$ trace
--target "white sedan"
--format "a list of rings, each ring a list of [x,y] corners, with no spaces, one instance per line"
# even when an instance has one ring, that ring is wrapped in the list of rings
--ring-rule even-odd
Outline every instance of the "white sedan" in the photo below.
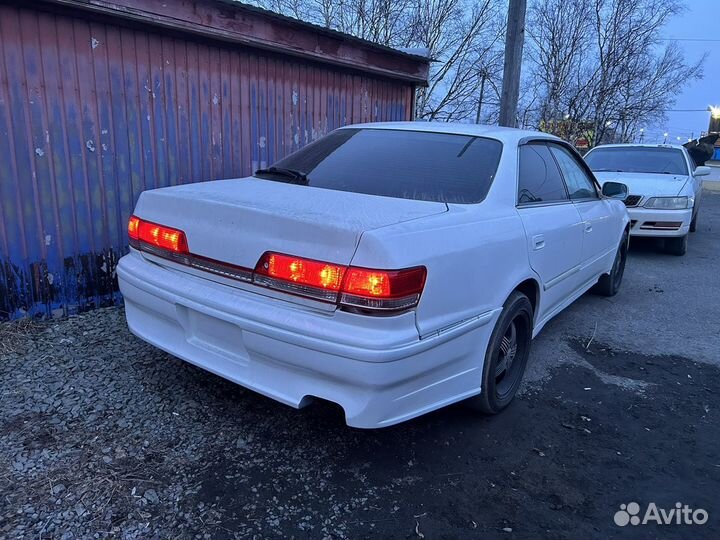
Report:
[[[702,191],[702,177],[710,174],[711,168],[704,166],[696,166],[685,148],[678,145],[652,145],[621,144],[598,146],[586,154],[585,159],[601,183],[606,181],[621,182],[627,185],[630,193],[625,201],[631,221],[630,235],[635,236],[665,237],[665,247],[671,254],[682,255],[686,254],[688,232],[695,232]]]
[[[547,134],[503,128],[429,123],[388,123],[350,126],[334,132],[248,178],[183,185],[143,192],[129,223],[130,253],[119,261],[118,275],[130,330],[144,340],[180,358],[298,409],[318,397],[341,405],[348,425],[366,428],[387,427],[468,397],[484,413],[497,413],[510,403],[521,381],[533,337],[554,316],[594,285],[605,295],[616,294],[624,272],[629,222],[623,202],[604,195],[581,157],[569,145]],[[608,183],[605,192],[621,199],[627,194],[623,185]]]

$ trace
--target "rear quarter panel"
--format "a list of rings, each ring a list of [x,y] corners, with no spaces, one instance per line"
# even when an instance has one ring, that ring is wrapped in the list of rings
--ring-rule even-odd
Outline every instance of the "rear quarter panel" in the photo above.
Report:
[[[364,232],[352,262],[353,265],[380,268],[401,268],[423,265],[427,268],[427,281],[415,315],[420,336],[425,336],[481,314],[501,307],[514,288],[528,277],[535,277],[530,270],[523,227],[514,206],[497,205],[487,201],[474,205],[449,205],[449,212],[444,214],[370,231]]]

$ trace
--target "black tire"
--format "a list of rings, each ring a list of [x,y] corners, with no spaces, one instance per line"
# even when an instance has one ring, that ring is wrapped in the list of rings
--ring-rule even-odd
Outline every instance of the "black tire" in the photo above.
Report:
[[[503,310],[492,333],[485,355],[482,380],[482,389],[480,395],[471,398],[471,404],[485,414],[497,414],[509,405],[520,386],[530,352],[533,324],[533,310],[529,299],[522,293],[514,291],[504,305]]]
[[[692,220],[689,227],[689,232],[696,232],[697,226],[697,222],[698,212],[696,212],[692,219]]]
[[[628,234],[626,231],[623,235],[614,260],[613,266],[610,273],[601,275],[597,283],[593,288],[593,292],[600,295],[608,297],[614,296],[618,292],[621,285],[627,258],[628,244]]]
[[[681,237],[665,238],[665,248],[667,253],[678,256],[682,256],[686,254],[688,241],[688,237],[689,236],[685,235]]]

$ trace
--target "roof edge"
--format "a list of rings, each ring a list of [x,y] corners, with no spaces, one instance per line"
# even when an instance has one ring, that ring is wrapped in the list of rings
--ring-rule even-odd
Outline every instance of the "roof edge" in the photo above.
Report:
[[[193,34],[218,40],[286,54],[297,57],[411,83],[421,86],[427,86],[430,60],[426,57],[410,54],[330,29],[281,15],[253,6],[229,0],[177,0],[170,2],[163,0],[42,0],[46,4],[69,7],[135,22]]]

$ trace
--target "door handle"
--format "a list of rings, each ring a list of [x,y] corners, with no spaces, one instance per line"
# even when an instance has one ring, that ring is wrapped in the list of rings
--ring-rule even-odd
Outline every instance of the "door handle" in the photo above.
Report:
[[[537,235],[532,238],[533,244],[533,250],[538,250],[544,248],[545,244],[545,240],[543,235]]]
[[[584,230],[587,234],[588,233],[592,231],[592,223],[588,221],[589,222],[584,222]]]

